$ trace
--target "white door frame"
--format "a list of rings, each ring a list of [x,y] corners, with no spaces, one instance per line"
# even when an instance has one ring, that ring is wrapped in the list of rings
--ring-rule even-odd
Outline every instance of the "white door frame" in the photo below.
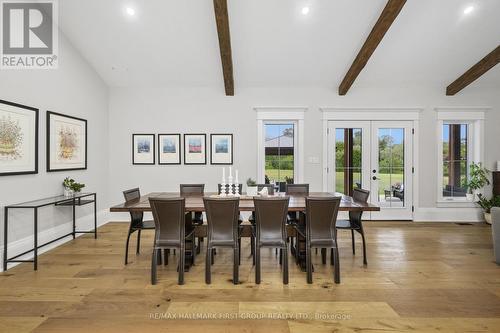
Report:
[[[346,108],[322,107],[318,109],[322,112],[323,130],[323,191],[328,191],[328,183],[329,179],[328,170],[329,161],[328,152],[329,149],[328,144],[329,136],[328,131],[329,125],[328,121],[365,121],[388,120],[404,120],[413,121],[413,165],[414,169],[413,176],[413,205],[415,208],[419,207],[419,170],[418,166],[419,146],[419,124],[420,114],[424,108]]]

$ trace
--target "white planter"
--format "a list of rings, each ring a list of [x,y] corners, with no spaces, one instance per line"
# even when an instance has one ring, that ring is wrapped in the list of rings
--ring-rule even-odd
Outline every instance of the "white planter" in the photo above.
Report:
[[[466,193],[466,199],[469,201],[473,201],[474,199],[474,194]]]
[[[491,225],[492,223],[492,218],[491,213],[488,213],[484,212],[484,214],[485,222]]]
[[[258,194],[258,187],[256,186],[247,186],[247,190],[246,194],[249,196],[257,196]]]
[[[73,196],[74,193],[73,190],[72,190],[68,188],[64,187],[64,195],[65,197],[69,197]]]

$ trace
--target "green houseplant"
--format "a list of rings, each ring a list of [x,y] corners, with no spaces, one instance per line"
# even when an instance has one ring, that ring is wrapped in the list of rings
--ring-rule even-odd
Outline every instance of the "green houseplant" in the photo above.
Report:
[[[85,184],[76,182],[75,180],[69,177],[66,177],[63,182],[64,191],[64,195],[66,196],[70,196],[74,194],[75,193],[79,193],[85,186]]]
[[[254,179],[250,178],[248,178],[246,184],[247,182],[247,195],[250,196],[256,196],[258,191],[257,183]]]
[[[491,224],[491,209],[494,207],[500,207],[500,196],[495,196],[490,199],[486,198],[483,194],[478,194],[478,199],[477,204],[482,208],[484,212],[484,216],[487,223]]]
[[[467,200],[474,200],[474,194],[479,190],[490,184],[488,177],[490,173],[490,171],[482,166],[482,163],[478,163],[472,162],[470,165],[469,177],[465,185],[468,191],[467,196]]]

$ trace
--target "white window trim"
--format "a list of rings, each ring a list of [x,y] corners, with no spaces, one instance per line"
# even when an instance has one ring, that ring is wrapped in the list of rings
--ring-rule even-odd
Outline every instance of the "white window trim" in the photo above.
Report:
[[[437,113],[437,144],[438,142],[437,153],[437,207],[475,207],[474,201],[463,198],[454,198],[452,197],[444,199],[443,194],[443,186],[442,182],[443,176],[443,167],[442,145],[443,125],[446,123],[460,123],[469,125],[468,136],[468,144],[469,162],[483,162],[484,158],[484,126],[485,112],[491,108],[483,107],[440,107],[434,109]]]
[[[265,135],[264,126],[266,123],[287,122],[293,122],[296,126],[295,140],[297,156],[294,156],[294,164],[296,179],[294,181],[297,183],[304,183],[304,123],[305,113],[308,109],[308,107],[254,107],[254,109],[257,113],[257,183],[264,183],[265,179]]]

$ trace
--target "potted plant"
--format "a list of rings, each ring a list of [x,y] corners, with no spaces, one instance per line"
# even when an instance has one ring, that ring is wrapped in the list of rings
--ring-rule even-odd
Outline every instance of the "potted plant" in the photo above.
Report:
[[[68,197],[73,195],[75,193],[79,193],[85,186],[85,184],[79,183],[69,177],[66,177],[63,182],[64,194],[64,195]]]
[[[248,178],[246,184],[247,182],[247,195],[250,196],[257,196],[258,189],[256,181],[251,178]]]
[[[470,166],[469,177],[466,183],[466,187],[468,191],[466,195],[467,199],[471,201],[474,200],[474,196],[478,190],[479,190],[490,184],[488,177],[490,171],[482,166],[482,163],[478,163],[472,162]]]
[[[490,199],[487,198],[481,194],[477,194],[479,199],[477,202],[479,206],[483,209],[484,213],[485,221],[489,224],[493,223],[492,222],[491,213],[491,209],[494,207],[500,207],[500,196],[496,196]]]

